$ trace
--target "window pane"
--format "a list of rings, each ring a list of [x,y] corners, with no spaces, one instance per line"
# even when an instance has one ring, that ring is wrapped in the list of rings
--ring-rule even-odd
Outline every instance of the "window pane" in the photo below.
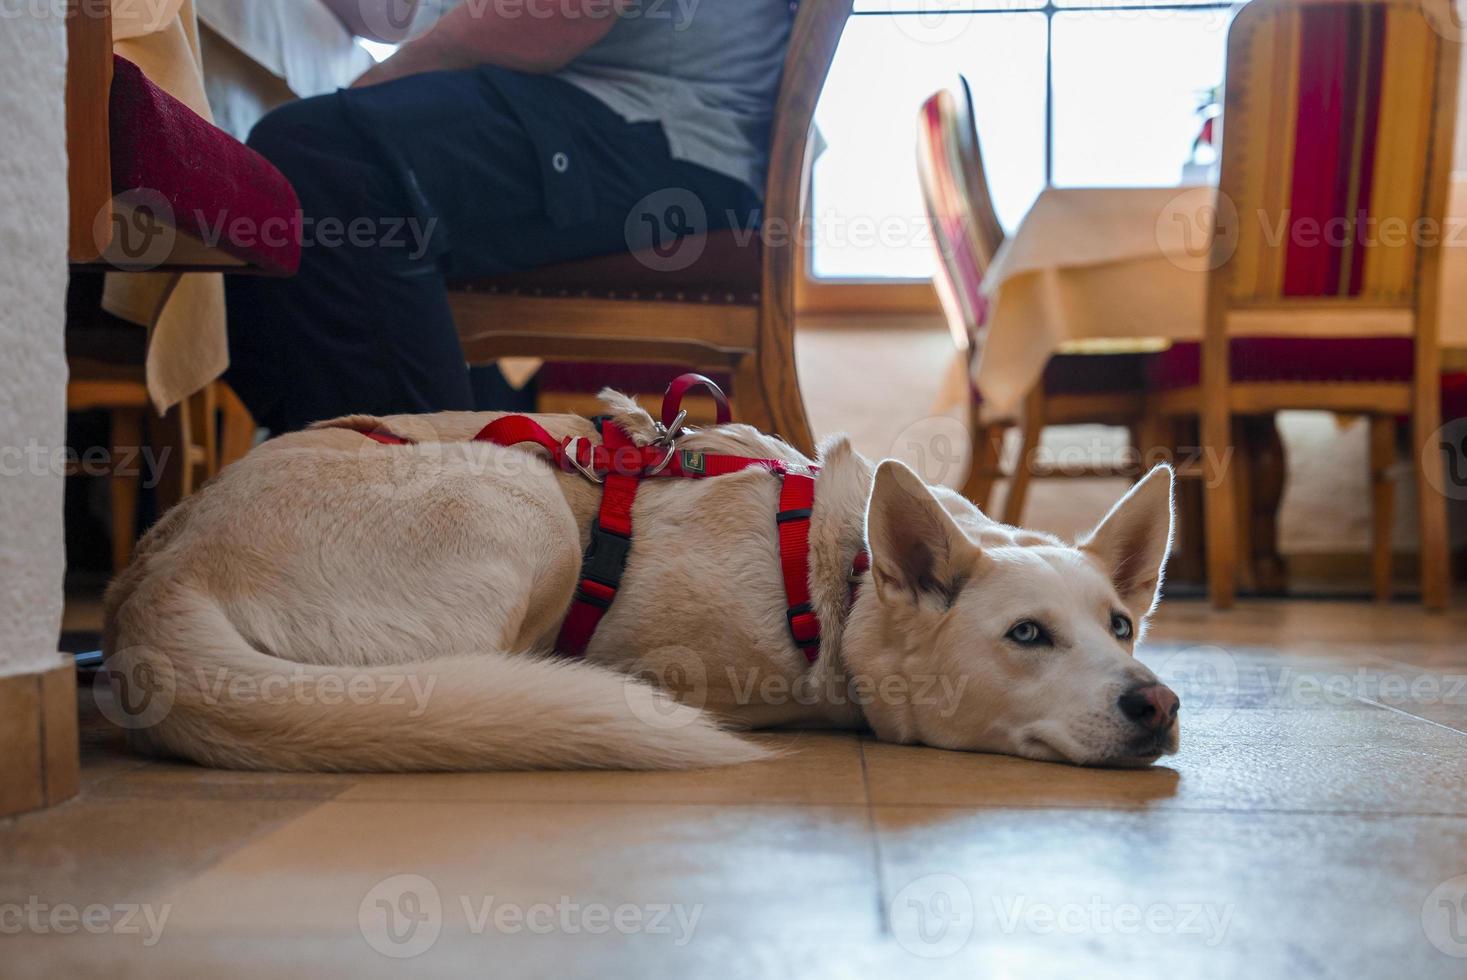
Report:
[[[1039,9],[1045,5],[1045,0],[854,0],[853,11],[858,14],[900,12],[907,16],[916,16],[920,19],[948,16],[952,11],[968,12],[989,10],[1003,12],[1025,9]]]
[[[1054,0],[1054,7],[1061,8],[1084,7],[1101,7],[1115,9],[1154,5],[1158,0]],[[1184,5],[1189,6],[1213,6],[1225,8],[1231,5],[1219,2],[1219,0],[1159,0],[1168,6]]]
[[[1133,186],[1177,184],[1202,123],[1196,109],[1222,81],[1229,11],[1220,9],[1199,11],[1153,10],[1056,13],[1053,26],[1054,61],[1053,178],[1057,186]]]
[[[1045,20],[1041,13],[954,14],[944,17],[854,16],[848,24],[816,114],[816,123],[828,147],[815,164],[813,179],[813,275],[819,278],[927,278],[935,269],[915,166],[916,110],[929,95],[966,73],[974,92],[977,119],[998,215],[1007,228],[1014,228],[1043,186],[1044,174]]]

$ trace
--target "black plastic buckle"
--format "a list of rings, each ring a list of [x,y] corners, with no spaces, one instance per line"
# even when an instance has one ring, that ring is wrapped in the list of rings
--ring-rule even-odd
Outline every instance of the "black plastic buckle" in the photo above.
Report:
[[[816,645],[820,642],[820,633],[818,629],[812,637],[802,638],[798,632],[795,623],[796,617],[813,613],[812,603],[806,602],[794,606],[788,607],[786,611],[787,625],[792,639],[798,647],[805,648]]]
[[[602,529],[597,519],[591,526],[590,541],[583,557],[580,578],[591,580],[614,590],[618,589],[628,561],[631,544],[631,539],[618,533]]]

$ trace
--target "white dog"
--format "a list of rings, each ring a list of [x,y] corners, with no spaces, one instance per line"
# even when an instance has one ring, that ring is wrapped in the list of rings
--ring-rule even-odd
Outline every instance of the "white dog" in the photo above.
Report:
[[[105,647],[121,696],[147,689],[129,724],[137,747],[217,766],[277,770],[458,770],[517,768],[683,768],[756,760],[766,752],[727,730],[772,727],[870,728],[882,740],[1085,764],[1143,767],[1178,747],[1177,697],[1132,656],[1155,604],[1172,531],[1172,472],[1159,466],[1127,494],[1092,533],[1075,544],[997,523],[952,491],[929,487],[898,461],[872,465],[839,437],[823,445],[810,524],[809,591],[824,630],[812,665],[791,639],[773,519],[780,481],[760,468],[713,479],[648,479],[636,497],[634,539],[624,578],[583,659],[558,658],[550,650],[569,606],[602,489],[578,474],[555,470],[531,451],[468,441],[492,416],[466,414],[342,420],[266,443],[160,521],[107,595]],[[678,448],[811,463],[783,443],[737,424],[688,433]],[[627,398],[605,394],[613,418],[641,445],[656,437],[652,419]],[[596,435],[584,418],[537,416],[555,437]],[[413,446],[383,446],[361,435],[376,426],[412,439]],[[869,547],[870,571],[849,582],[854,558]]]

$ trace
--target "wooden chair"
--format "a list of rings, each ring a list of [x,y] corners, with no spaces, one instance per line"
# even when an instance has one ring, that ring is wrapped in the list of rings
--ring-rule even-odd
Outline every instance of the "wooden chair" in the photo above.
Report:
[[[763,214],[764,233],[743,241],[736,231],[719,231],[689,239],[682,247],[702,248],[701,256],[684,270],[659,271],[656,257],[624,254],[560,264],[524,274],[452,284],[451,303],[465,356],[473,364],[512,356],[531,356],[573,361],[649,362],[691,366],[705,372],[732,372],[734,405],[740,420],[780,435],[804,452],[813,452],[814,439],[801,395],[794,355],[795,261],[802,206],[807,193],[810,132],[815,106],[852,5],[852,0],[801,0],[794,22],[775,111]]]
[[[189,110],[151,82],[137,67],[113,54],[110,7],[100,2],[68,9],[66,97],[69,168],[69,255],[75,286],[106,271],[224,271],[284,276],[294,274],[299,261],[299,235],[288,235],[279,243],[210,235],[206,226],[223,214],[251,219],[262,230],[270,220],[297,229],[299,204],[287,180],[265,160]],[[210,384],[159,418],[151,412],[144,365],[147,338],[144,329],[101,313],[99,281],[95,290],[74,289],[68,312],[68,411],[102,409],[109,413],[114,570],[126,565],[135,536],[140,472],[130,464],[146,439],[163,465],[157,490],[159,511],[172,505],[250,447],[254,423],[238,398],[222,382]],[[167,243],[159,255],[145,243]]]
[[[1237,584],[1239,495],[1249,460],[1233,451],[1237,420],[1299,408],[1363,414],[1370,418],[1375,592],[1384,598],[1389,593],[1394,418],[1410,416],[1415,461],[1441,459],[1429,441],[1440,424],[1438,305],[1440,290],[1440,234],[1417,241],[1412,229],[1441,230],[1451,167],[1459,49],[1446,0],[1255,0],[1240,11],[1230,27],[1219,199],[1224,219],[1214,237],[1204,338],[1201,344],[1178,344],[1152,362],[1152,409],[1163,419],[1201,418],[1209,593],[1219,609],[1232,605]],[[1427,609],[1444,608],[1449,590],[1446,501],[1418,471],[1422,597]]]
[[[935,284],[956,346],[975,360],[982,355],[987,304],[981,290],[983,276],[1004,239],[987,184],[968,81],[960,77],[955,87],[937,92],[924,103],[918,115],[918,167],[924,198],[940,259]],[[1050,360],[1043,378],[1027,395],[1019,422],[1022,429],[1022,451],[1011,473],[1002,471],[1003,437],[1017,420],[987,412],[979,392],[972,393],[971,428],[974,435],[973,460],[963,493],[985,510],[995,481],[1010,480],[1002,517],[1007,524],[1020,523],[1031,479],[1074,476],[1135,476],[1140,468],[1130,463],[1119,466],[1044,467],[1037,460],[1041,434],[1046,425],[1109,424],[1135,430],[1143,418],[1145,406],[1144,355],[1061,353]]]

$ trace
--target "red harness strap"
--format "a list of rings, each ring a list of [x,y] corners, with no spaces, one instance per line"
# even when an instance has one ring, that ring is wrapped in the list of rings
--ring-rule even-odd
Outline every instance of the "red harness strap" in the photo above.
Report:
[[[603,484],[602,498],[582,564],[581,575],[571,607],[558,635],[556,649],[565,655],[583,656],[599,623],[615,599],[630,553],[632,538],[632,511],[640,481],[649,478],[710,478],[763,467],[782,481],[776,524],[790,636],[810,664],[818,660],[822,630],[809,590],[809,541],[817,468],[799,472],[782,460],[676,450],[672,446],[682,395],[700,384],[709,388],[719,405],[719,425],[727,422],[727,401],[714,383],[701,375],[682,375],[669,388],[663,411],[665,441],[639,448],[621,427],[607,420],[599,425],[603,438],[599,446],[580,436],[557,440],[527,415],[503,416],[483,428],[473,439],[509,447],[531,443],[543,448],[558,467]],[[387,445],[409,445],[412,441],[379,430],[362,432],[364,436]],[[855,597],[855,578],[869,569],[869,556],[863,550],[853,564],[851,599]]]

